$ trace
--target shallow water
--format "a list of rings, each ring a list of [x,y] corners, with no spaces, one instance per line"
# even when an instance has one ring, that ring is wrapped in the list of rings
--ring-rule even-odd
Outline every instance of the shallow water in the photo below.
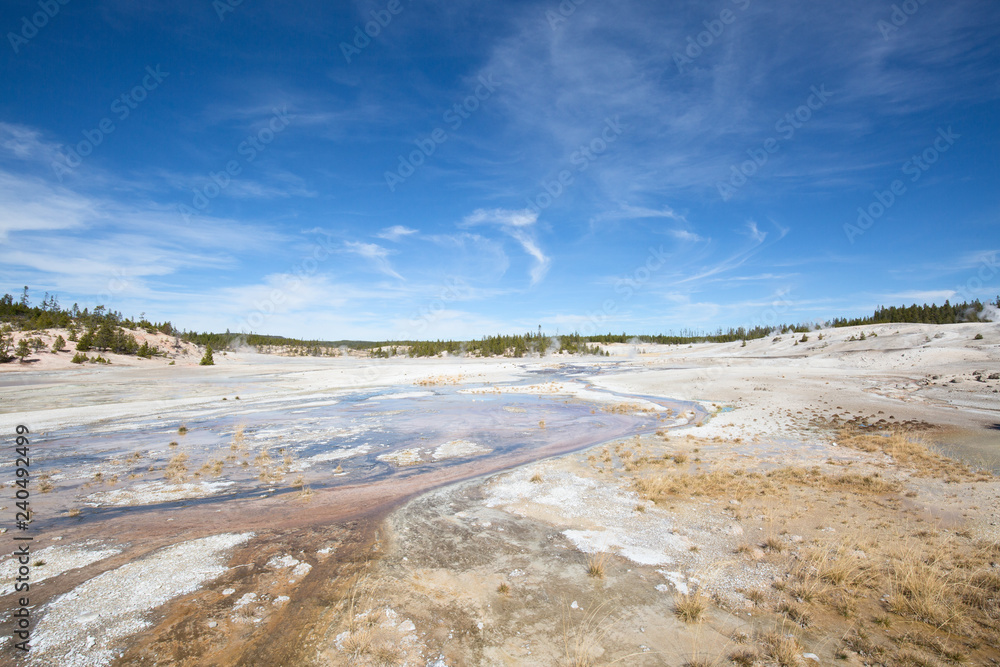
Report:
[[[48,473],[56,491],[41,498],[50,511],[37,514],[38,528],[67,521],[67,507],[83,508],[89,519],[110,519],[129,506],[153,511],[299,490],[304,485],[314,490],[414,478],[456,465],[493,470],[687,422],[694,423],[707,416],[698,404],[596,390],[584,384],[582,376],[599,373],[600,367],[580,364],[529,372],[530,380],[501,387],[504,392],[521,386],[559,382],[594,393],[582,399],[567,393],[498,393],[494,385],[398,386],[388,389],[341,390],[300,394],[277,391],[245,396],[243,400],[181,402],[148,415],[93,420],[86,424],[46,431],[44,454],[36,458],[35,474]],[[169,461],[185,457],[184,481],[195,485],[228,483],[222,488],[193,488],[187,497],[169,498],[155,492],[160,490]],[[623,411],[620,406],[645,401],[659,412]],[[161,399],[185,398],[176,386]],[[232,388],[254,383],[243,377]],[[222,470],[202,467],[217,461]]]

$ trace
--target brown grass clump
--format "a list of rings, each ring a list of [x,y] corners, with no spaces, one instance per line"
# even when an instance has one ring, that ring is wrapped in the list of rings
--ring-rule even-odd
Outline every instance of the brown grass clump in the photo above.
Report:
[[[934,452],[924,440],[914,435],[897,430],[879,433],[873,433],[855,428],[844,428],[838,434],[838,442],[842,445],[870,453],[881,452],[889,456],[899,465],[913,470],[920,477],[937,477],[968,481],[988,481],[991,475],[975,471],[966,464]]]
[[[729,660],[740,667],[752,667],[760,661],[762,657],[758,652],[752,649],[742,649],[732,653],[728,656]]]
[[[39,485],[38,490],[42,493],[47,493],[51,492],[55,485],[49,480],[49,475],[44,473],[39,476]]]
[[[787,467],[765,473],[741,470],[729,471],[716,471],[695,474],[679,473],[664,473],[637,478],[634,485],[640,496],[655,502],[663,502],[672,497],[683,497],[702,496],[733,499],[741,501],[754,496],[770,496],[786,493],[791,486],[805,486],[810,488],[866,495],[886,495],[900,492],[904,489],[898,482],[885,480],[877,474],[865,475],[850,473],[835,475],[824,474],[817,466],[810,469]]]
[[[689,497],[694,496],[725,497],[742,500],[752,495],[774,489],[773,485],[769,483],[758,473],[739,471],[714,471],[714,472],[694,474],[658,474],[637,479],[635,485],[640,496],[658,503],[677,496]]]
[[[605,575],[605,566],[606,554],[602,553],[591,555],[588,559],[588,563],[587,572],[588,576],[599,579],[603,579]]]
[[[769,535],[762,544],[762,548],[769,552],[780,553],[784,550],[784,543],[777,535]]]
[[[535,473],[530,479],[529,481],[533,483],[539,483],[543,482],[543,478],[539,473]]]
[[[708,608],[708,600],[699,592],[684,594],[679,595],[674,598],[674,613],[678,618],[686,623],[694,623],[703,619],[704,615]]]
[[[796,604],[788,602],[784,602],[779,604],[776,608],[778,612],[788,617],[789,619],[803,627],[807,627],[811,621],[811,615],[802,607]]]
[[[189,457],[186,453],[181,452],[172,457],[165,468],[164,477],[168,480],[177,483],[183,482],[186,477],[187,471],[186,463]]]
[[[242,451],[245,447],[245,425],[241,424],[236,426],[232,442],[230,446],[230,449],[235,452]]]
[[[497,593],[506,596],[510,594],[510,586],[505,582],[500,583],[497,588]]]
[[[768,657],[782,667],[793,667],[800,664],[800,656],[802,651],[795,637],[776,631],[772,631],[765,634],[762,638],[762,642],[765,648]]]
[[[203,465],[199,472],[206,475],[211,475],[214,477],[219,477],[223,472],[225,461],[221,459],[215,459],[207,462]]]

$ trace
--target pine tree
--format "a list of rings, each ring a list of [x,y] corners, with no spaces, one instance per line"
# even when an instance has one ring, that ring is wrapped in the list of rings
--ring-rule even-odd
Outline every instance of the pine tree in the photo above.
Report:
[[[28,355],[30,355],[31,351],[28,342],[27,338],[22,338],[19,342],[17,346],[15,351],[15,355],[20,358],[20,361],[23,362]]]
[[[80,337],[78,343],[77,341],[76,350],[86,352],[90,350],[93,344],[93,335],[91,331],[87,331]]]
[[[58,335],[52,346],[52,352],[57,353],[65,348],[66,342],[62,335]]]
[[[9,361],[14,358],[11,354],[11,349],[13,346],[13,336],[8,334],[11,330],[9,325],[5,325],[0,331],[0,363]]]
[[[204,355],[199,363],[201,365],[214,365],[213,351],[211,345],[207,345],[206,351]]]

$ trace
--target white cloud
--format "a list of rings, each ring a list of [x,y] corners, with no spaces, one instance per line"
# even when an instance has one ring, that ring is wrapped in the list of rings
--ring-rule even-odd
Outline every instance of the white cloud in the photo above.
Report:
[[[761,243],[767,238],[767,233],[760,230],[759,229],[756,222],[752,220],[747,220],[745,224],[749,235],[757,244]]]
[[[391,241],[396,241],[403,237],[418,233],[418,230],[408,228],[402,225],[395,225],[384,229],[376,235],[379,238]]]
[[[468,226],[486,224],[499,226],[502,231],[517,241],[526,253],[535,259],[535,263],[530,272],[532,286],[538,283],[546,276],[551,264],[551,258],[543,252],[534,236],[528,229],[536,223],[538,218],[538,212],[529,209],[517,210],[501,209],[478,209],[464,218],[460,226]]]
[[[504,227],[528,227],[534,225],[538,218],[538,212],[529,209],[517,210],[498,209],[478,209],[464,218],[463,225],[494,224]]]
[[[699,235],[689,231],[681,229],[672,229],[667,232],[679,240],[694,242],[699,242],[705,240]]]
[[[344,248],[349,252],[364,258],[370,260],[377,270],[392,277],[402,280],[404,278],[394,270],[388,260],[388,256],[391,254],[389,250],[376,244],[347,241]]]

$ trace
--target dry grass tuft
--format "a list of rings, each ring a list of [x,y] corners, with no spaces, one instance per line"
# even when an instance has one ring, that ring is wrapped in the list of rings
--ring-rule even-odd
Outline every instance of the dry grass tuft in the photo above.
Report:
[[[758,652],[752,649],[742,649],[732,653],[728,656],[729,660],[740,667],[752,667],[760,661],[761,661],[762,657]]]
[[[605,575],[605,568],[606,554],[602,553],[591,555],[588,559],[588,563],[587,572],[588,576],[599,579],[603,579]]]
[[[187,471],[186,463],[189,457],[186,453],[182,452],[172,457],[169,461],[164,473],[164,477],[168,480],[175,483],[182,483],[186,477]]]
[[[975,471],[965,463],[944,456],[936,452],[922,439],[914,435],[897,430],[879,433],[872,433],[858,428],[845,428],[838,433],[838,442],[842,445],[870,453],[881,452],[889,456],[899,465],[914,470],[917,476],[928,477],[952,478],[957,481],[987,481],[991,476],[980,471]]]
[[[800,664],[800,656],[802,651],[796,638],[776,631],[772,631],[765,634],[762,639],[768,657],[782,667],[793,667]]]
[[[683,594],[674,597],[674,613],[678,618],[686,623],[694,623],[703,619],[704,615],[708,608],[708,600],[699,592]]]

